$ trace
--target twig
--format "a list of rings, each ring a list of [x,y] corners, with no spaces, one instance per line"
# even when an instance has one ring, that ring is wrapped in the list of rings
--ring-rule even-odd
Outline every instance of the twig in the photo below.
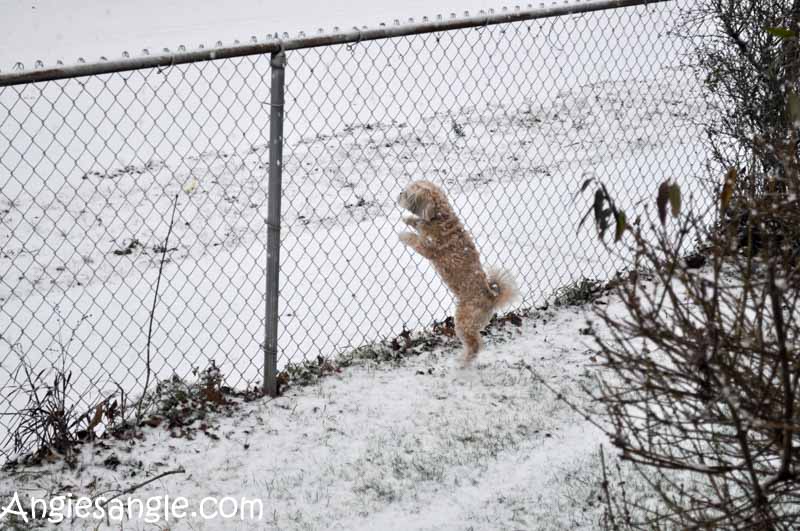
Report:
[[[787,337],[783,315],[783,300],[782,295],[776,284],[776,272],[775,259],[771,259],[768,266],[768,294],[770,299],[777,342],[779,358],[781,369],[781,380],[783,395],[783,423],[782,432],[783,436],[780,467],[776,477],[776,481],[788,479],[791,475],[793,431],[794,405],[795,398],[791,383],[790,354],[787,347]]]
[[[149,386],[151,375],[151,355],[152,335],[155,311],[158,298],[159,288],[163,273],[163,266],[164,266],[169,239],[174,225],[174,220],[178,198],[178,194],[176,194],[174,199],[170,223],[164,245],[162,249],[161,257],[154,296],[153,303],[149,317],[149,323],[146,348],[146,378],[143,390],[137,406],[137,422],[141,420],[142,406]]]
[[[167,476],[181,473],[185,473],[185,469],[181,467],[177,469],[166,471],[143,482],[131,486],[121,491],[114,496],[106,500],[102,505],[103,508],[107,507],[110,502],[126,494],[130,494],[143,487],[162,478]]]
[[[592,416],[593,411],[587,411],[587,408],[580,406],[569,399],[560,391],[550,384],[540,375],[536,372],[530,364],[523,362],[519,366],[528,371],[533,379],[554,395],[556,399],[564,404],[571,410],[579,415],[591,425],[599,429],[605,435],[613,439],[614,435],[605,427],[599,422],[595,420]]]
[[[601,485],[605,495],[609,520],[609,524],[612,529],[618,529],[614,515],[609,488],[609,484],[607,476],[605,459],[604,456],[604,452],[602,444],[600,446],[600,452],[601,467],[603,480]]]

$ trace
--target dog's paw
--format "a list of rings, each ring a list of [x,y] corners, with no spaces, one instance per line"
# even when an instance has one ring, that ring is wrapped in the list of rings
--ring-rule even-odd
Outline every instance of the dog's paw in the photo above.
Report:
[[[449,372],[457,374],[465,372],[469,372],[475,368],[475,364],[470,360],[468,360],[462,356],[449,358],[445,363],[445,365]]]
[[[462,358],[458,361],[458,365],[461,370],[468,370],[476,368],[475,358]]]
[[[471,387],[480,382],[481,377],[479,372],[474,364],[464,364],[463,360],[456,360],[454,364],[455,368],[451,372],[453,378],[456,383],[460,385],[464,385]]]
[[[422,220],[418,216],[411,214],[407,214],[402,217],[402,221],[407,225],[411,227],[416,228]]]
[[[404,231],[397,234],[400,241],[407,245],[413,245],[417,238],[417,235],[413,233]]]

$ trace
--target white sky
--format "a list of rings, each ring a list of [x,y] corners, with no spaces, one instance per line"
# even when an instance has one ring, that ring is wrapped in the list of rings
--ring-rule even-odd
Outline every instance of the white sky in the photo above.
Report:
[[[0,0],[0,70],[7,70],[18,61],[29,67],[38,59],[51,66],[59,59],[72,64],[81,56],[90,61],[102,56],[117,57],[125,50],[137,56],[144,47],[154,51],[166,47],[173,49],[182,44],[191,49],[202,43],[208,45],[218,42],[231,43],[234,39],[247,40],[252,34],[262,40],[267,34],[286,31],[293,35],[302,30],[308,32],[321,28],[328,30],[334,27],[373,26],[399,18],[430,16],[507,5],[503,0],[355,0],[345,1],[306,0],[134,0]]]

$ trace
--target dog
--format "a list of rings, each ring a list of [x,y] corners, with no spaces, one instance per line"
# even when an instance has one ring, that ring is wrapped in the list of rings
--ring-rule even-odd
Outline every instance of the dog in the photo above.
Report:
[[[430,261],[456,299],[455,326],[456,334],[464,346],[464,366],[470,365],[482,347],[481,332],[496,311],[518,299],[519,292],[513,277],[506,271],[499,269],[490,269],[487,274],[482,267],[479,254],[472,238],[459,219],[441,188],[427,180],[417,180],[410,183],[399,195],[397,204],[414,215],[404,215],[403,220],[413,231],[404,231],[399,234],[400,241]]]

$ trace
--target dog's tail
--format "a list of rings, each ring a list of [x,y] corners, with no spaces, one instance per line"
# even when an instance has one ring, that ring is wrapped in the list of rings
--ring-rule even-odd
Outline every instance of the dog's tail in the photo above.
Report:
[[[508,271],[498,268],[489,268],[487,278],[490,289],[494,295],[494,309],[497,310],[506,306],[518,300],[520,295],[519,289],[514,278]]]

